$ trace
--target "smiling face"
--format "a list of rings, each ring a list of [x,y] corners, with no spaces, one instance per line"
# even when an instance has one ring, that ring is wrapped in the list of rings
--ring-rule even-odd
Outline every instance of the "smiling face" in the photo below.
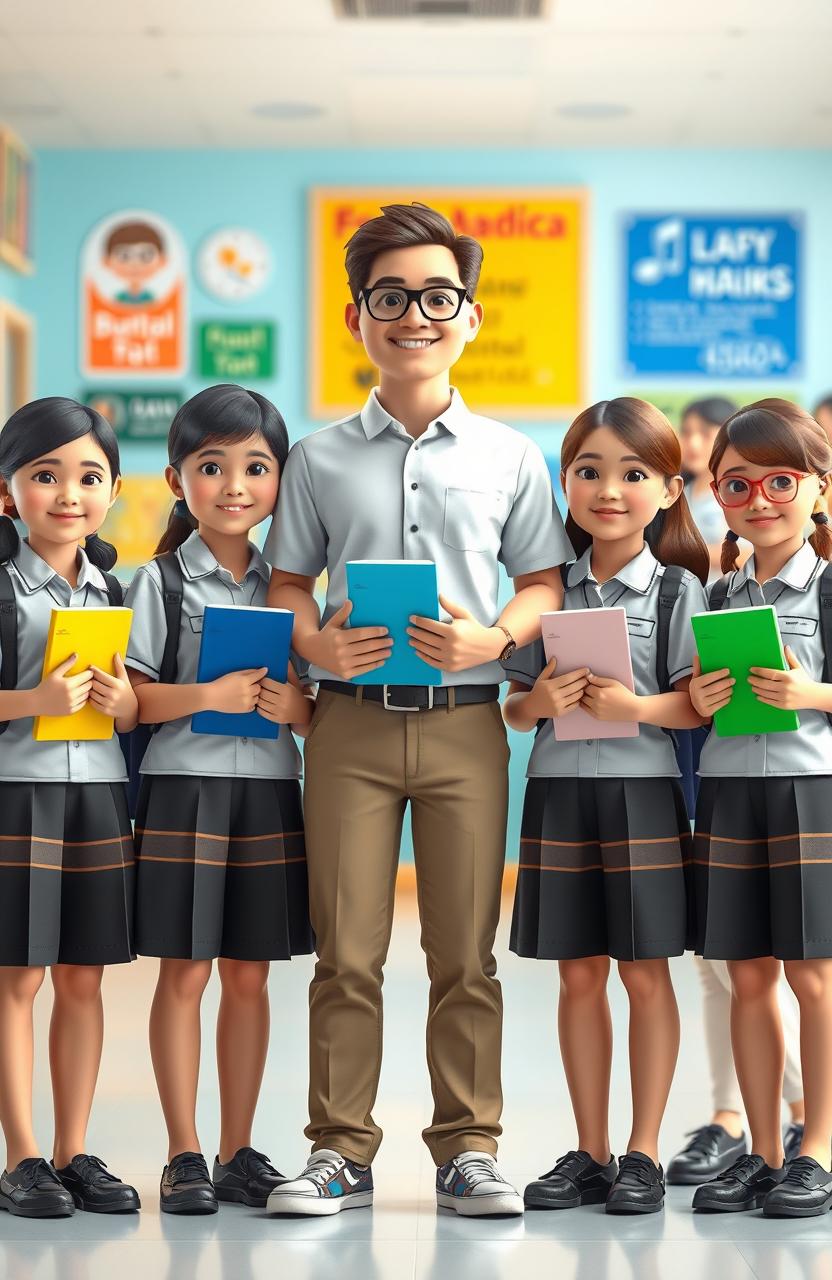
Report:
[[[87,536],[99,530],[121,487],[120,477],[113,482],[106,455],[92,435],[85,435],[19,467],[8,484],[0,478],[0,495],[7,513],[14,507],[29,533],[30,543],[60,545],[79,543]]]
[[[772,463],[756,464],[747,460],[733,445],[729,444],[720,460],[715,478],[720,487],[739,498],[749,493],[749,481],[772,477],[766,484],[771,494],[794,492],[795,496],[790,502],[777,502],[766,496],[759,485],[753,488],[751,500],[745,506],[723,507],[725,519],[731,530],[757,547],[768,548],[802,537],[819,494],[826,491],[827,479],[812,473],[796,481],[788,474],[797,470],[790,465],[783,466],[783,476],[778,476],[778,467]]]
[[[660,510],[671,507],[682,491],[682,481],[678,475],[667,479],[650,468],[634,454],[611,428],[602,425],[590,432],[584,440],[576,456],[561,476],[570,512],[574,520],[595,541],[612,541],[640,535]]]
[[[184,497],[191,513],[200,526],[225,535],[246,534],[273,512],[279,485],[279,464],[262,434],[258,432],[245,439],[235,442],[206,440],[204,446],[185,458],[179,471],[170,465],[166,470],[166,480],[177,498]]]
[[[396,381],[418,381],[429,380],[447,372],[459,359],[467,343],[475,339],[482,320],[482,306],[464,300],[458,315],[452,320],[432,320],[425,317],[414,300],[401,318],[389,321],[373,319],[363,298],[359,307],[350,302],[345,313],[347,326],[356,341],[362,342],[369,358],[383,376]],[[389,285],[392,295],[398,286],[414,289],[433,288],[437,312],[443,308],[443,298],[456,305],[456,294],[443,292],[443,287],[463,287],[456,261],[451,250],[443,246],[429,244],[385,251],[374,259],[366,289]]]

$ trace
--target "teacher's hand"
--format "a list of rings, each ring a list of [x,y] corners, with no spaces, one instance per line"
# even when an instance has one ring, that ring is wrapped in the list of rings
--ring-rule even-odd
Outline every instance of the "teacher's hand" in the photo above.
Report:
[[[332,673],[345,681],[381,667],[392,652],[393,641],[386,628],[380,626],[347,628],[345,624],[352,610],[352,603],[348,599],[332,616],[316,635],[307,638],[304,647],[304,656],[314,665]]]
[[[451,621],[446,623],[416,615],[410,617],[411,626],[406,629],[411,645],[425,662],[436,669],[451,672],[461,671],[481,664],[497,660],[506,645],[505,633],[498,627],[486,627],[477,621],[469,611],[440,594],[439,603],[451,617]]]

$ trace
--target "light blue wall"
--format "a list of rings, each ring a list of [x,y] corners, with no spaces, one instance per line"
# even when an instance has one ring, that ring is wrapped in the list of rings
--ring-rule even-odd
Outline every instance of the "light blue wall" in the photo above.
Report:
[[[245,307],[223,307],[192,285],[191,320],[250,315],[278,321],[278,373],[273,381],[257,384],[284,412],[293,440],[314,428],[306,407],[307,190],[312,186],[344,184],[410,187],[416,199],[421,188],[442,185],[586,186],[590,196],[588,368],[590,398],[597,399],[645,387],[624,378],[620,356],[622,309],[621,216],[628,210],[802,211],[805,217],[805,377],[788,383],[807,402],[832,386],[829,307],[832,296],[832,238],[828,233],[832,196],[832,166],[827,152],[633,151],[372,151],[55,151],[37,154],[36,216],[37,275],[10,283],[20,304],[36,315],[38,326],[37,394],[78,394],[83,382],[78,369],[77,282],[79,248],[87,232],[101,217],[124,208],[145,207],[162,215],[179,229],[191,254],[209,230],[234,223],[257,230],[272,246],[277,267],[269,288]],[[510,856],[516,856],[523,767],[529,742],[514,739]],[[159,446],[133,446],[124,449],[124,469],[146,471],[165,465]],[[562,424],[527,428],[551,453],[557,446]],[[187,378],[182,383],[190,393],[204,384]],[[5,278],[0,268],[0,297]]]

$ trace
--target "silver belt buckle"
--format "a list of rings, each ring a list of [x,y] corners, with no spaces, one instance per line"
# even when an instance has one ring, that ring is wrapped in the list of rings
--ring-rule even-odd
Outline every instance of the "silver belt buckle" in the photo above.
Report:
[[[428,702],[426,708],[421,708],[417,706],[403,706],[390,703],[388,699],[388,689],[391,687],[386,684],[382,686],[383,692],[383,708],[386,710],[395,710],[405,712],[417,712],[423,709],[431,710],[434,704],[433,686],[427,686],[428,690]]]

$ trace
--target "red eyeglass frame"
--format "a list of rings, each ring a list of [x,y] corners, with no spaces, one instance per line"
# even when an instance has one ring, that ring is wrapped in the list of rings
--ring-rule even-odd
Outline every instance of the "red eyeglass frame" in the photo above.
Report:
[[[811,473],[799,472],[784,468],[780,468],[775,471],[768,473],[759,479],[752,479],[746,476],[736,476],[749,484],[749,492],[745,501],[731,504],[724,502],[720,496],[717,481],[712,481],[709,485],[722,509],[738,509],[750,505],[757,489],[761,491],[766,500],[776,505],[785,505],[794,501],[797,493],[797,487],[802,479],[808,478]],[[772,497],[766,493],[763,486],[771,476],[788,475],[796,480],[796,488],[793,494],[782,501]]]

